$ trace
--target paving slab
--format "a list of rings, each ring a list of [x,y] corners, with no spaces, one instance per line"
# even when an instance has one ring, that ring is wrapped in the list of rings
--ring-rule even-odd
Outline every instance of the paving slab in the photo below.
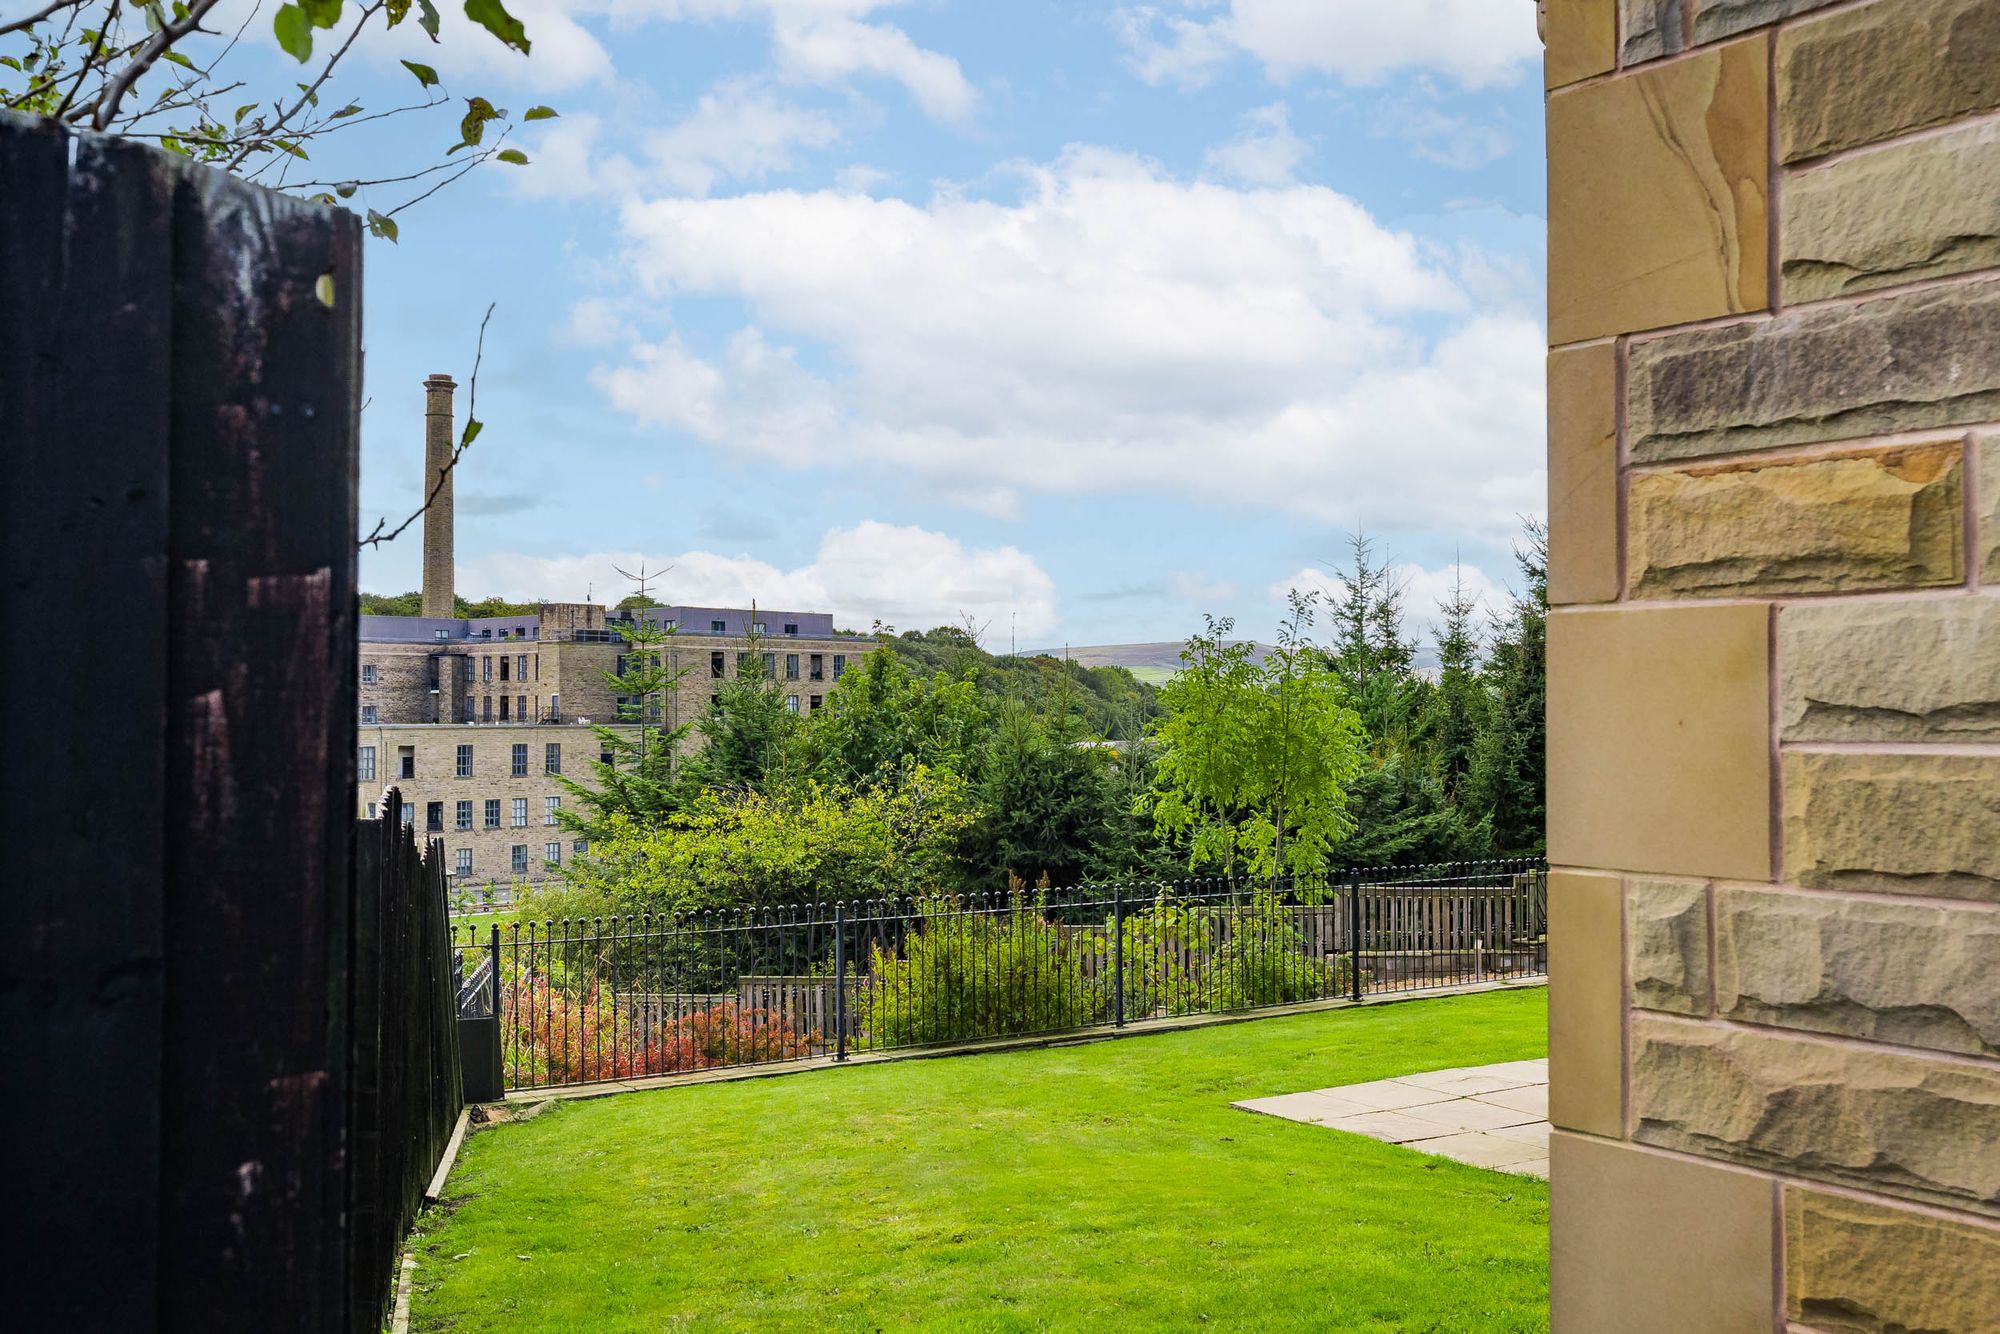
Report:
[[[1542,1177],[1548,1176],[1547,1065],[1544,1059],[1440,1071],[1237,1102],[1237,1108],[1365,1136],[1480,1167]]]

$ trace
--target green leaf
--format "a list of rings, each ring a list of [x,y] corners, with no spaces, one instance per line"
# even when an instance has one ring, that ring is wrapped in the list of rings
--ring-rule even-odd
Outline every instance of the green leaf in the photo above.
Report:
[[[333,113],[329,119],[334,120],[343,119],[361,113],[362,107],[358,104],[350,104]]]
[[[419,81],[421,86],[428,88],[439,84],[439,78],[434,68],[428,65],[406,60],[400,61]]]
[[[162,52],[161,58],[172,63],[190,70],[198,70],[197,66],[187,57],[176,51],[168,50]]]
[[[297,0],[315,27],[325,29],[333,27],[341,15],[343,0]]]
[[[234,124],[240,126],[246,114],[255,109],[256,103],[246,104],[236,109],[234,116]]]
[[[392,28],[400,23],[407,15],[410,8],[411,0],[386,0],[385,9],[387,16],[387,26]]]
[[[506,10],[499,0],[465,0],[464,11],[467,17],[486,29],[505,44],[525,54],[529,54],[530,44],[522,24]]]
[[[486,123],[501,115],[486,98],[476,96],[467,99],[468,110],[461,122],[461,136],[463,144],[477,146],[481,141]]]
[[[304,10],[295,4],[285,4],[279,8],[274,17],[273,30],[279,45],[299,62],[304,63],[311,58],[313,42],[310,22]]]
[[[397,225],[392,218],[370,209],[367,215],[368,226],[373,235],[387,239],[393,243],[398,241],[399,234]]]
[[[0,65],[5,65],[17,71],[22,71],[22,66],[20,62],[12,56],[0,55]]]
[[[506,149],[501,151],[496,155],[499,160],[514,165],[529,165],[529,159],[525,153],[517,149]]]
[[[557,118],[558,114],[553,108],[543,105],[538,105],[529,109],[525,114],[523,120],[529,122],[547,119]]]
[[[336,191],[340,198],[344,199],[352,197],[358,189],[358,182],[347,182],[335,186]]]
[[[458,448],[462,450],[470,446],[477,437],[483,428],[483,423],[469,417],[463,429]]]
[[[432,0],[417,0],[420,13],[419,24],[435,44],[438,40],[439,22],[439,15]]]

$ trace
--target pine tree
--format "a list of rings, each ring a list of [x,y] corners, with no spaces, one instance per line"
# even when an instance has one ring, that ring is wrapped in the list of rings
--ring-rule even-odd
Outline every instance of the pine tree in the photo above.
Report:
[[[678,753],[689,725],[665,725],[664,713],[689,669],[673,666],[665,647],[674,632],[642,617],[613,622],[626,651],[619,654],[616,670],[601,674],[616,699],[617,725],[596,725],[592,729],[600,748],[600,758],[592,761],[593,786],[561,775],[556,779],[577,802],[558,817],[570,831],[602,839],[610,817],[621,814],[642,825],[658,825],[683,808],[687,795]]]
[[[1462,566],[1454,566],[1453,584],[1446,601],[1441,604],[1438,646],[1439,680],[1430,695],[1427,721],[1422,729],[1431,764],[1447,800],[1457,805],[1464,799],[1478,741],[1487,713],[1486,683],[1480,675],[1479,642],[1473,619],[1479,602],[1465,587]]]
[[[1541,855],[1546,846],[1546,683],[1547,549],[1546,528],[1537,521],[1527,522],[1525,542],[1515,553],[1526,586],[1497,624],[1486,673],[1493,704],[1480,735],[1467,785],[1472,805],[1490,815],[1495,851],[1504,856]]]

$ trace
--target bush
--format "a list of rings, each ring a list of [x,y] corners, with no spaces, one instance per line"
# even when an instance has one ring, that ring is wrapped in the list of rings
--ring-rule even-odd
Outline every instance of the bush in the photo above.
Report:
[[[1307,952],[1307,942],[1293,914],[1270,895],[1258,895],[1247,914],[1236,915],[1230,936],[1216,955],[1204,988],[1209,1010],[1224,1011],[1294,1003],[1338,994],[1339,975],[1345,973],[1344,960],[1338,969]]]
[[[1346,958],[1330,962],[1315,955],[1291,908],[1266,892],[1255,896],[1247,907],[1181,904],[1164,897],[1125,918],[1121,948],[1126,1020],[1218,1012],[1294,1003],[1344,994],[1351,968]]]
[[[901,954],[873,946],[871,975],[862,988],[860,1015],[867,1044],[879,1048],[1048,1032],[1087,1026],[1105,1019],[1110,997],[1102,978],[1087,976],[1074,929],[1048,921],[1039,904],[986,913],[965,911],[956,900],[933,899],[919,909],[920,919],[905,935]]]
[[[674,1014],[654,1013],[646,998],[620,998],[614,1005],[595,984],[577,996],[538,977],[506,985],[502,1020],[512,1030],[504,1035],[503,1055],[513,1085],[577,1083],[673,1073],[806,1057],[823,1041],[817,1032],[799,1033],[785,1017],[725,1000]]]

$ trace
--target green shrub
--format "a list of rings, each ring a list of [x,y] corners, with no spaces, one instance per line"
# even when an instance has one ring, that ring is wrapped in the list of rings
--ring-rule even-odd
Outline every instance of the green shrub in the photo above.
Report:
[[[1041,1033],[1087,1026],[1105,1019],[1110,1001],[1107,978],[1086,975],[1083,952],[1096,937],[1049,922],[1039,904],[1014,906],[995,913],[966,913],[955,900],[931,900],[920,909],[920,920],[906,933],[900,954],[873,947],[870,974],[860,993],[861,1020],[867,1046],[884,1047],[955,1042],[979,1038]]]
[[[1349,961],[1342,957],[1330,963],[1314,954],[1292,911],[1272,895],[1259,893],[1246,905],[1186,905],[1163,897],[1141,911],[1126,913],[1121,949],[1126,1020],[1216,1012],[1294,1003],[1344,994],[1350,972]]]

